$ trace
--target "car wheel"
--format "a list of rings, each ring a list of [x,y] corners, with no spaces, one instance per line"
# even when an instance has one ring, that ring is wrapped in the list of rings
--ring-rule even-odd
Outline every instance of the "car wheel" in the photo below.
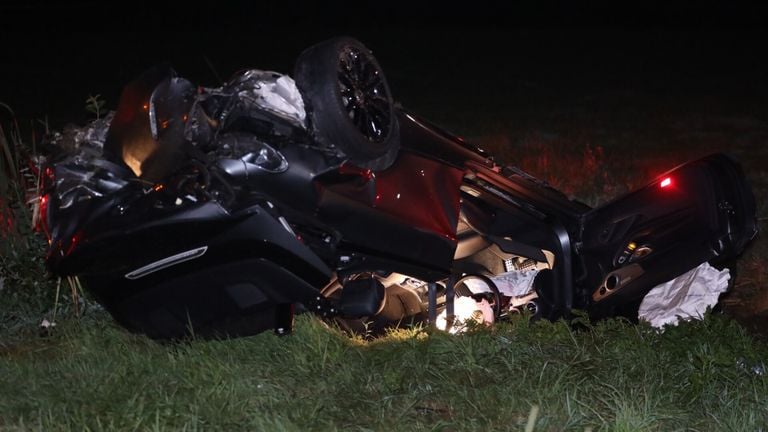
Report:
[[[370,50],[357,40],[345,37],[328,40],[308,48],[298,57],[293,74],[307,108],[311,130],[316,140],[324,147],[338,149],[352,163],[363,168],[378,170],[387,168],[395,159],[399,145],[399,127],[390,90],[382,69]]]

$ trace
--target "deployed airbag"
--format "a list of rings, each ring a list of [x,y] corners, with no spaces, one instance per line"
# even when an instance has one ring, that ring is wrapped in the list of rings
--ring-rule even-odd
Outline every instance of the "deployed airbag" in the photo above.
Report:
[[[717,302],[720,294],[727,290],[730,277],[729,270],[718,270],[707,263],[704,263],[692,270],[674,279],[653,288],[644,298],[639,309],[639,318],[650,323],[654,327],[661,328],[667,324],[676,325],[680,319],[695,318],[701,318],[708,307],[714,306]]]

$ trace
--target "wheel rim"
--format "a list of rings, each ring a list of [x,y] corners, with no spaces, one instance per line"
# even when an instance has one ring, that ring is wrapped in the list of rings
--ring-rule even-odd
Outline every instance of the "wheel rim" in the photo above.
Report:
[[[340,55],[339,63],[338,78],[342,102],[349,118],[362,135],[372,142],[381,142],[388,136],[391,122],[390,100],[384,76],[370,55],[352,47],[347,47]]]

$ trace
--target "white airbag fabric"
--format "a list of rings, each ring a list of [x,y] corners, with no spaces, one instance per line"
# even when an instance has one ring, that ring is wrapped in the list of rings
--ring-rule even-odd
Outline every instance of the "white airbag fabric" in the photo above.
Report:
[[[660,328],[668,324],[676,324],[680,319],[695,318],[700,319],[708,307],[714,306],[717,302],[720,294],[727,290],[730,277],[728,269],[720,271],[705,263],[674,279],[653,288],[644,298],[639,309],[639,318],[648,322],[655,327]]]

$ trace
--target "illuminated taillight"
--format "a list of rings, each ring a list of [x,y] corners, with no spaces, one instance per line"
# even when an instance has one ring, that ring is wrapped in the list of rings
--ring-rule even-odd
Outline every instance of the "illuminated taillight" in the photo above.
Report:
[[[660,186],[661,188],[665,188],[671,185],[672,184],[672,180],[671,177],[666,177],[661,181]]]
[[[38,220],[35,228],[39,231],[42,231],[50,241],[50,232],[48,226],[48,209],[50,197],[48,194],[40,196],[39,205],[39,209]]]

